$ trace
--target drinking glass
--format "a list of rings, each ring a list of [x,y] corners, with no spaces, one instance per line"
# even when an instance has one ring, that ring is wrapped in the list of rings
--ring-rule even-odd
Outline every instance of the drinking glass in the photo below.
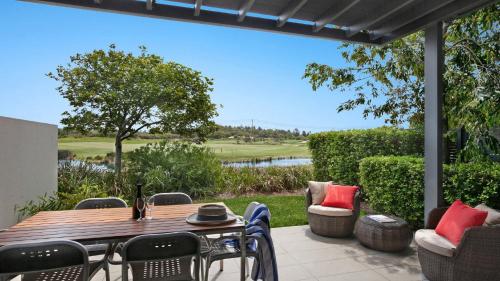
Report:
[[[136,220],[139,221],[143,220],[143,213],[145,209],[146,205],[144,198],[137,198],[137,202],[136,207],[140,214],[138,219]]]
[[[151,197],[147,198],[146,199],[146,219],[148,220],[152,220],[152,214],[154,206],[154,200],[150,200],[153,198]]]

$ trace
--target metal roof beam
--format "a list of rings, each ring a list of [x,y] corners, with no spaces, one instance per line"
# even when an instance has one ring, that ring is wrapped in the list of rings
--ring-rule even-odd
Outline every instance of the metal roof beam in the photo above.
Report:
[[[201,11],[202,4],[202,0],[197,0],[195,1],[194,10],[194,16],[199,16]]]
[[[479,9],[487,5],[494,3],[496,1],[486,0],[477,0],[473,1],[467,0],[457,0],[450,2],[452,3],[433,12],[434,13],[429,13],[408,24],[404,25],[388,34],[382,37],[372,38],[377,40],[381,38],[384,43],[392,40],[398,38],[404,37],[404,36],[422,29],[431,23],[439,21],[445,21],[471,11]]]
[[[153,11],[153,7],[155,0],[147,0],[146,2],[146,6],[147,10],[151,11],[152,9]]]
[[[324,28],[325,26],[338,18],[354,6],[360,2],[360,0],[351,0],[353,1],[349,1],[342,7],[338,7],[336,6],[329,9],[329,11],[324,14],[319,18],[316,20],[313,29],[314,32],[318,32]]]
[[[411,23],[416,20],[437,10],[445,6],[456,0],[445,0],[443,1],[426,1],[421,3],[410,10],[389,21],[385,24],[383,29],[375,30],[371,33],[371,38],[376,40],[406,25]]]
[[[255,3],[255,0],[245,0],[245,1],[238,11],[238,22],[243,22],[247,14]]]
[[[402,2],[398,5],[388,11],[380,16],[370,21],[349,27],[349,28],[346,32],[347,37],[352,37],[358,33],[362,30],[369,30],[398,11],[410,4],[414,2],[416,0],[408,0]]]
[[[309,0],[292,0],[289,5],[285,8],[279,16],[277,22],[277,27],[281,27],[285,25],[289,18],[293,17],[307,2]]]
[[[331,40],[338,40],[363,43],[372,44],[380,44],[381,40],[371,41],[368,35],[361,33],[349,38],[345,37],[345,33],[342,29],[327,28],[318,33],[313,32],[309,24],[289,22],[279,29],[276,25],[276,20],[272,19],[249,16],[242,22],[235,21],[234,14],[208,10],[204,10],[199,16],[194,16],[193,9],[185,7],[160,3],[156,3],[152,11],[147,10],[143,1],[106,0],[100,5],[96,5],[93,1],[85,0],[22,0],[26,2],[42,3],[59,6],[63,6],[76,8],[119,13],[168,20],[174,20],[202,24],[206,24],[272,32],[284,34],[304,36],[315,38],[321,38]]]

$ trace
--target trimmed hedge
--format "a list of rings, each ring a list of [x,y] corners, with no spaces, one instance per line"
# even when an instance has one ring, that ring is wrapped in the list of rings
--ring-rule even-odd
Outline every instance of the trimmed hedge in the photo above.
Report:
[[[334,182],[351,185],[359,183],[359,162],[366,157],[382,155],[403,155],[422,156],[424,139],[422,132],[413,130],[407,130],[388,127],[375,128],[377,129],[359,130],[337,131],[313,134],[309,136],[309,147],[312,153],[315,176],[316,180],[333,180]]]
[[[362,160],[360,164],[360,181],[365,197],[368,201],[371,208],[376,211],[396,215],[405,219],[415,228],[423,227],[424,213],[424,163],[422,158],[410,157],[380,156],[378,157],[369,157]],[[474,206],[480,203],[484,203],[493,208],[500,209],[500,165],[489,163],[466,163],[462,164],[444,165],[443,185],[446,204],[451,204],[454,200],[459,199],[468,204]]]

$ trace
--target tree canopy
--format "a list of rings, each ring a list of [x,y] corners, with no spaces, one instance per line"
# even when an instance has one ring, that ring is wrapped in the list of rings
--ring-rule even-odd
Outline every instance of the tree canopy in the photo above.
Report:
[[[61,123],[70,129],[85,133],[93,131],[115,135],[115,169],[120,173],[121,165],[121,142],[141,131],[146,130],[152,132],[170,132],[202,140],[216,128],[212,119],[217,115],[216,106],[211,100],[209,94],[212,90],[213,81],[199,72],[174,62],[165,62],[162,57],[148,53],[146,47],[140,47],[140,54],[126,53],[116,49],[115,45],[111,45],[108,50],[95,50],[89,53],[72,55],[67,65],[57,67],[56,73],[48,73],[49,77],[54,79],[60,83],[56,90],[68,101],[73,110],[64,112]]]
[[[347,96],[347,100],[337,107],[338,112],[362,108],[364,117],[384,118],[386,122],[397,126],[408,123],[412,126],[423,126],[424,100],[424,33],[419,32],[382,46],[369,46],[345,43],[340,46],[341,54],[349,66],[337,67],[316,63],[307,64],[304,76],[308,80],[315,91],[324,85],[330,90]],[[500,67],[499,63],[500,45],[500,4],[495,4],[471,14],[445,23],[443,32],[445,43],[444,49],[445,59],[444,82],[444,104],[445,127],[449,128],[464,127],[470,135],[468,146],[476,147],[485,144],[491,148],[498,149],[498,142],[491,136],[491,129],[500,125]]]

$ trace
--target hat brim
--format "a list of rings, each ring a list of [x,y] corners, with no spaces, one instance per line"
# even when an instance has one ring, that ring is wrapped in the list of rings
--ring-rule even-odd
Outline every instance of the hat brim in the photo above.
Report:
[[[227,218],[224,220],[213,220],[209,221],[205,220],[199,220],[198,217],[198,213],[194,213],[192,214],[186,218],[186,222],[195,225],[219,225],[228,224],[232,223],[236,221],[236,216],[232,214],[227,214]]]

